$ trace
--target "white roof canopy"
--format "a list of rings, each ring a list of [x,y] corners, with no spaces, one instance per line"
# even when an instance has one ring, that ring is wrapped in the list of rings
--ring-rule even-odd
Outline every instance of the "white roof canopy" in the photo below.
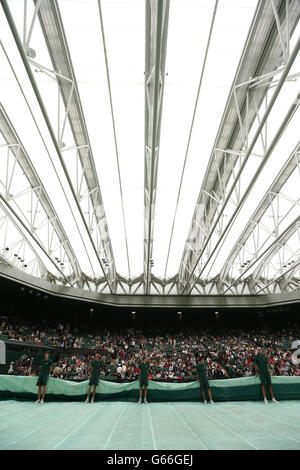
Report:
[[[257,295],[285,292],[300,288],[300,52],[300,4],[298,0],[127,0],[3,0],[0,14],[0,262],[51,282],[106,293],[128,294]]]

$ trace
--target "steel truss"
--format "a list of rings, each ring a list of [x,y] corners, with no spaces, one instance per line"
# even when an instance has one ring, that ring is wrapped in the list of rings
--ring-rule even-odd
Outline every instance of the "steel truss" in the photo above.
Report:
[[[259,1],[252,23],[216,138],[208,166],[200,192],[180,265],[178,279],[178,291],[182,294],[192,293],[198,281],[220,242],[230,226],[230,222],[224,229],[224,209],[230,201],[235,208],[231,223],[239,211],[244,200],[241,192],[240,177],[248,159],[253,157],[265,164],[267,152],[272,151],[268,142],[268,116],[285,81],[290,79],[289,72],[299,50],[299,39],[292,53],[290,49],[290,40],[299,20],[300,12],[299,1]],[[260,138],[263,151],[260,156],[253,153],[254,146]],[[275,89],[270,97],[270,86]],[[250,131],[255,135],[249,140]],[[264,107],[264,113],[260,115]]]
[[[299,199],[291,199],[282,189],[294,171],[300,170],[299,145],[294,150],[241,234],[218,276],[203,275],[218,247],[230,228],[262,169],[299,105],[300,95],[290,108],[274,138],[270,141],[268,133],[268,117],[284,83],[298,77],[300,73],[289,74],[299,50],[300,38],[291,51],[291,39],[300,18],[300,0],[262,0],[258,3],[218,131],[200,192],[177,276],[160,278],[152,274],[153,237],[165,69],[169,11],[169,1],[146,0],[145,94],[144,209],[144,272],[138,276],[123,277],[117,273],[99,184],[75,75],[57,0],[34,0],[34,9],[31,19],[28,14],[28,1],[24,0],[24,17],[21,42],[12,20],[6,0],[2,0],[2,5],[35,93],[91,243],[89,247],[95,252],[104,276],[88,276],[82,272],[71,246],[43,187],[35,172],[25,151],[4,110],[0,114],[0,130],[4,127],[6,158],[13,162],[10,174],[0,184],[4,191],[0,198],[0,235],[5,237],[10,229],[18,233],[10,247],[4,240],[0,254],[0,263],[25,271],[24,260],[26,256],[26,272],[58,284],[73,283],[78,287],[100,294],[108,293],[131,295],[152,294],[170,296],[178,294],[211,295],[256,295],[286,292],[300,287],[300,252],[290,248],[290,242],[294,240],[299,247],[299,222],[298,217],[284,230],[284,223],[299,207]],[[39,71],[51,78],[57,86],[57,114],[49,120],[41,95],[42,85],[37,86],[32,71]],[[33,33],[38,21],[42,30],[52,66],[39,63],[35,58]],[[246,191],[242,193],[241,176],[249,158],[257,160],[258,168]],[[28,181],[18,194],[11,191],[15,169],[19,165]],[[58,269],[59,275],[50,274],[39,256],[38,247]],[[68,171],[68,155],[76,162],[76,175]],[[233,207],[229,222],[225,225],[224,208]],[[104,51],[106,52],[100,0],[99,5]],[[48,243],[42,243],[41,232],[49,231]],[[108,63],[105,54],[109,92],[110,86]],[[24,205],[17,202],[23,198],[29,205],[23,210]],[[261,142],[262,152],[255,151],[257,142]],[[110,93],[112,118],[114,123],[112,100]],[[57,262],[56,257],[63,262],[64,268]],[[283,201],[285,205],[284,216],[281,209]],[[118,157],[115,131],[116,153]],[[13,214],[13,204],[17,209]],[[126,231],[123,207],[124,227]]]
[[[6,263],[10,266],[18,270],[39,278],[47,280],[52,283],[59,280],[53,274],[48,271],[45,265],[32,244],[28,238],[27,232],[23,230],[14,218],[3,197],[0,194],[0,224],[1,244],[0,257],[1,263]]]
[[[1,158],[3,171],[0,175],[0,191],[4,198],[15,206],[18,212],[27,223],[32,236],[36,237],[42,245],[47,254],[60,269],[64,272],[66,277],[74,283],[78,283],[79,288],[81,285],[81,269],[77,259],[60,221],[53,207],[41,181],[36,172],[13,126],[2,105],[0,103],[0,131],[6,143],[0,145],[2,152],[6,153],[5,158]],[[17,184],[13,184],[17,178]]]
[[[298,175],[300,184],[300,142],[293,151],[267,192],[250,219],[230,253],[220,273],[219,280],[219,292],[224,294],[240,281],[256,262],[262,251],[266,249],[267,244],[278,237],[282,226],[286,220],[294,212],[299,213],[300,202],[300,198],[293,199],[284,192],[284,187],[292,175]],[[254,289],[250,291],[254,294]]]
[[[273,293],[280,293],[286,291],[287,286],[292,282],[296,282],[299,289],[299,277],[294,279],[295,272],[299,273],[300,265],[300,217],[298,217],[296,221],[286,230],[260,264],[255,270],[248,282],[250,285],[250,290],[257,294],[262,292],[267,293],[271,292],[269,286],[272,285],[273,289]],[[288,243],[294,238],[296,249],[293,249]],[[270,268],[273,268],[272,272],[270,274]]]
[[[76,183],[73,179],[73,185],[76,189],[77,199],[82,209],[87,215],[88,230],[96,247],[97,256],[103,272],[112,291],[115,292],[116,274],[116,269],[104,206],[90,142],[84,116],[75,75],[60,13],[58,2],[50,0],[34,0],[38,14],[39,19],[53,67],[52,73],[57,83],[59,92],[58,99],[58,131],[57,140],[63,152],[73,153],[77,163]],[[65,134],[67,119],[71,129],[75,145],[68,145],[63,142]],[[64,106],[64,113],[61,117],[61,99]],[[32,65],[39,68],[40,64],[32,63]]]
[[[116,270],[111,241],[98,179],[76,80],[57,0],[34,0],[35,7],[28,34],[27,33],[28,16],[27,7],[27,0],[24,0],[23,49],[26,53],[26,59],[33,70],[42,72],[53,79],[57,84],[58,91],[57,112],[57,118],[52,120],[48,127],[51,126],[51,135],[55,140],[55,145],[75,199],[94,251],[107,282],[107,286],[112,293],[116,291]],[[38,17],[52,64],[52,69],[35,61],[35,51],[31,46],[32,34],[37,22]],[[65,155],[71,155],[76,161],[76,175],[69,173],[67,167],[67,159]],[[7,14],[9,10],[6,4],[5,11],[11,28],[11,22]],[[53,127],[57,127],[57,133],[52,132]]]
[[[148,294],[150,290],[153,241],[154,219],[154,211],[156,196],[161,121],[163,98],[166,53],[169,9],[169,0],[162,2],[158,0],[146,0],[146,41],[145,64],[145,138],[144,169],[144,293]]]

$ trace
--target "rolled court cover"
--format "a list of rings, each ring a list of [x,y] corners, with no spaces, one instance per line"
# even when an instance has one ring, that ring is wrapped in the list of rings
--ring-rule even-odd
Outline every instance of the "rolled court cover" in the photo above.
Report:
[[[259,378],[255,377],[213,380],[209,381],[214,401],[250,401],[262,400],[262,395]],[[197,381],[183,384],[157,382],[150,380],[148,390],[148,401],[158,402],[169,401],[202,401],[201,391]],[[37,393],[37,377],[31,377],[0,375],[0,399],[33,399]],[[48,383],[46,401],[79,401],[85,398],[88,388],[88,381],[78,383],[50,377]],[[95,400],[129,401],[134,402],[138,400],[139,381],[121,384],[100,379]],[[300,377],[280,377],[272,376],[272,384],[275,395],[278,400],[291,400],[300,399]]]

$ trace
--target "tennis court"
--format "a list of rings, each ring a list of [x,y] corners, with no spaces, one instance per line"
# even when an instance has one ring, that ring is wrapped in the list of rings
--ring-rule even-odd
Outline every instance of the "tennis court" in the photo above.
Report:
[[[59,450],[68,449],[87,450],[91,449],[108,450],[165,450],[183,449],[188,450],[240,449],[251,450],[300,449],[300,401],[287,401],[265,405],[263,402],[220,402],[215,405],[191,402],[172,402],[141,404],[116,401],[98,401],[93,404],[85,404],[81,402],[47,402],[43,405],[27,401],[4,400],[0,402],[0,449],[22,449]]]

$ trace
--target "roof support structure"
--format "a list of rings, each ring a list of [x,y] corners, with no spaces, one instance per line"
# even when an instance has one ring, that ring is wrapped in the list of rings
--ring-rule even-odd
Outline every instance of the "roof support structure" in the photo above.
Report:
[[[221,290],[218,285],[218,292],[224,294],[231,293],[231,294],[235,292],[235,286],[244,282],[246,283],[248,287],[251,294],[255,296],[255,285],[260,276],[261,271],[265,268],[267,264],[278,251],[295,232],[297,230],[299,223],[299,216],[297,216],[289,226],[280,234],[276,236],[275,240],[260,252],[248,265],[248,262],[244,271],[243,276],[239,276],[238,278],[233,280],[229,279],[223,282],[226,289]],[[255,268],[253,274],[248,277],[245,276],[246,272],[253,268]],[[258,263],[263,257],[263,261],[258,265]],[[271,275],[268,271],[268,276],[271,277]],[[285,264],[282,261],[281,265]]]
[[[271,139],[268,122],[270,113],[284,84],[298,78],[300,73],[290,72],[300,48],[300,39],[293,37],[300,18],[300,0],[259,0],[211,153],[177,275],[166,278],[166,274],[176,215],[175,211],[164,276],[160,278],[153,274],[153,241],[167,42],[170,0],[145,0],[145,65],[144,218],[144,254],[143,273],[137,276],[131,275],[127,242],[124,205],[118,154],[118,145],[101,4],[98,0],[99,11],[121,197],[128,266],[128,278],[117,273],[95,164],[68,44],[57,0],[33,0],[30,7],[28,0],[24,0],[24,13],[17,30],[6,0],[1,0],[2,6],[38,103],[52,141],[49,147],[17,76],[13,72],[48,154],[65,197],[72,192],[68,204],[92,269],[92,274],[83,273],[60,220],[11,122],[0,104],[0,127],[5,143],[0,142],[0,152],[7,153],[2,161],[8,170],[0,172],[0,270],[16,272],[16,277],[29,274],[40,277],[41,283],[46,280],[65,293],[64,285],[70,284],[79,287],[74,295],[102,299],[110,293],[117,299],[132,298],[123,303],[134,304],[136,298],[162,297],[158,304],[168,304],[168,297],[176,297],[196,306],[201,300],[189,300],[190,297],[219,296],[221,304],[227,305],[227,299],[237,296],[252,296],[254,305],[259,303],[258,297],[280,293],[284,295],[300,288],[300,223],[298,219],[299,198],[286,195],[284,186],[290,177],[294,182],[295,170],[300,168],[300,149],[298,144],[241,233],[219,275],[210,276],[214,260],[218,257],[224,242],[246,200],[256,186],[257,179],[300,104],[299,93]],[[215,4],[189,138],[191,137],[218,1]],[[36,46],[48,58],[36,59],[35,30],[40,29],[44,52]],[[253,178],[245,183],[248,159],[255,166]],[[54,164],[52,142],[61,164]],[[54,114],[52,100],[57,90],[57,104]],[[22,181],[14,175],[21,169],[23,173]],[[1,46],[12,69],[12,65],[0,40]],[[180,194],[183,177],[182,173],[177,200]],[[58,251],[63,262],[56,262]],[[69,269],[61,268],[66,259]],[[55,276],[49,262],[55,267]],[[43,93],[46,88],[52,93]],[[54,85],[48,83],[48,76]]]
[[[70,278],[74,282],[78,282],[80,287],[81,270],[78,261],[65,232],[39,177],[36,172],[11,122],[2,105],[0,103],[0,133],[2,134],[7,145],[6,166],[6,177],[4,181],[0,180],[0,184],[3,189],[5,198],[15,204],[22,214],[28,225],[33,236],[37,237],[47,253],[55,263],[57,265],[66,267]],[[16,172],[18,167],[24,172],[24,186],[17,194],[12,194],[12,187],[17,174],[20,179],[20,175]],[[47,226],[47,240],[42,240],[38,233]],[[42,219],[36,215],[42,211],[43,215]]]
[[[116,126],[114,114],[113,100],[112,95],[110,75],[107,53],[103,16],[101,4],[101,0],[98,0],[98,5],[100,20],[102,41],[105,60],[106,72],[108,88],[112,123],[114,137],[114,141],[116,157],[118,172],[119,185],[121,202],[123,223],[124,232],[125,240],[125,244],[127,257],[128,275],[129,279],[131,277],[130,264],[128,244],[127,232],[125,212],[125,208],[123,195],[123,191],[121,177],[121,173],[119,157],[119,151],[118,147]]]
[[[298,266],[300,262],[300,217],[298,217],[296,221],[280,236],[277,242],[255,270],[248,282],[250,286],[250,290],[256,294],[260,293],[262,290],[267,289],[270,284],[274,283],[275,280],[280,278],[284,280],[285,274],[295,270],[295,266]],[[288,241],[295,235],[297,239],[296,249],[292,249],[288,247]],[[273,263],[274,268],[276,265],[276,272],[271,277],[268,272],[269,266]],[[279,263],[279,266],[273,262],[276,255]]]
[[[300,198],[294,200],[284,195],[281,190],[295,170],[299,167],[299,178],[300,176],[300,142],[295,148],[281,170],[268,190],[247,224],[231,251],[220,272],[219,281],[220,287],[220,291],[224,294],[237,282],[243,277],[250,267],[253,261],[254,263],[268,241],[279,234],[280,228],[285,219],[296,206],[300,206]],[[285,201],[285,212],[281,215],[281,200]],[[271,225],[267,224],[266,218],[270,211]],[[229,285],[226,289],[223,281],[228,281]],[[235,279],[231,283],[230,279]],[[286,206],[287,202],[289,207]]]
[[[38,258],[39,262],[41,262],[41,260],[33,246],[33,244],[29,242],[28,235],[48,259],[53,266],[55,270],[61,275],[61,281],[73,287],[73,282],[69,279],[66,276],[61,269],[49,255],[43,246],[34,234],[30,230],[21,218],[16,212],[8,201],[7,201],[0,192],[0,203],[2,207],[13,222],[16,228],[18,229],[19,233],[23,235],[23,239],[25,240],[25,234],[27,235],[26,239],[28,244],[30,243],[31,248],[33,249]],[[51,273],[47,272],[47,275],[51,275]]]
[[[243,307],[247,308],[262,309],[274,308],[276,305],[280,308],[287,309],[289,304],[297,304],[300,300],[300,291],[296,290],[279,295],[233,295],[229,296],[207,295],[189,296],[167,295],[113,295],[56,285],[13,269],[3,264],[0,264],[0,277],[15,281],[21,285],[30,288],[36,289],[49,295],[71,299],[94,304],[113,306],[119,308],[123,307],[130,308],[170,308],[196,309],[200,316],[203,310],[213,309],[215,310],[219,308],[232,310],[234,308],[239,310]]]
[[[6,0],[2,1],[2,6],[16,43],[43,114],[53,142],[69,184],[93,250],[105,277],[110,291],[115,293],[116,287],[116,268],[101,194],[81,104],[76,80],[59,11],[57,2],[48,0],[34,1],[36,7],[33,15],[38,15],[53,66],[53,71],[34,61],[35,54],[34,49],[30,48],[28,38],[25,44],[22,44]],[[57,81],[59,93],[59,103],[61,99],[65,109],[63,119],[60,114],[61,104],[58,105],[58,125],[57,136],[54,132],[38,87],[31,70],[30,63]],[[67,122],[70,126],[74,141],[66,150],[74,150],[80,162],[82,173],[79,177],[81,184],[76,187],[76,182],[71,179],[62,155],[64,148],[63,140]],[[82,194],[82,180],[86,182],[86,191]],[[88,213],[87,220],[84,215],[83,206]]]
[[[64,150],[64,136],[67,119],[70,126],[76,148],[68,152],[74,152],[80,163],[81,170],[80,181],[84,180],[86,184],[86,191],[82,194],[82,186],[77,188],[77,198],[83,212],[88,212],[87,219],[89,232],[96,248],[97,258],[112,292],[116,289],[116,269],[112,246],[102,197],[93,155],[79,93],[78,86],[64,29],[57,0],[33,0],[38,10],[38,16],[52,63],[54,75],[58,85],[59,97],[62,101],[64,106],[64,114],[60,116],[60,104],[58,104],[58,142],[62,150]]]
[[[14,267],[5,257],[0,254],[0,265],[1,263],[8,266],[9,266],[13,268]]]
[[[276,279],[276,281],[279,285],[282,292],[287,292],[290,290],[300,289],[300,260],[296,263],[286,271],[285,271],[283,275]],[[298,277],[295,277],[296,272],[298,272]]]
[[[297,278],[293,278],[294,274],[298,271],[300,274],[300,260],[295,265],[291,267],[282,274],[275,278],[271,280],[257,291],[257,295],[264,291],[264,295],[268,295],[265,293],[270,292],[269,285],[275,284],[273,291],[275,291],[277,287],[283,292],[288,290],[288,286],[293,286],[293,290],[299,290],[300,284],[300,276]]]
[[[243,204],[253,188],[255,183],[257,179],[261,173],[268,159],[272,153],[280,138],[288,124],[291,119],[298,109],[300,105],[300,91],[295,100],[290,107],[279,128],[276,134],[265,153],[264,157],[255,174],[251,180],[239,202],[233,214],[225,227],[220,235],[220,237],[208,257],[207,261],[203,265],[201,269],[196,278],[196,282],[200,277],[219,245],[222,240],[227,233],[231,226],[234,222]],[[300,46],[300,39],[299,37],[298,46],[298,50]],[[190,288],[189,294],[193,288],[194,284]],[[211,237],[211,234],[208,236]]]
[[[191,293],[193,286],[202,273],[212,255],[212,250],[217,246],[211,246],[211,239],[213,232],[219,236],[218,244],[229,226],[224,231],[223,224],[223,211],[229,201],[234,202],[236,208],[234,215],[240,210],[242,198],[239,183],[241,174],[249,158],[258,139],[262,141],[264,162],[268,146],[267,141],[267,119],[282,86],[287,78],[292,65],[299,51],[299,39],[294,49],[286,62],[283,61],[277,25],[269,2],[259,2],[227,103],[194,213],[190,230],[185,247],[179,271],[178,282],[179,293]],[[285,37],[291,37],[300,16],[299,2],[277,2],[276,4],[282,27],[289,28]],[[269,102],[265,100],[268,96],[268,90],[274,76],[280,72],[281,76]],[[264,101],[266,105],[265,113],[261,119],[258,112]],[[248,142],[249,133],[255,124],[256,131],[252,140]],[[234,168],[237,172],[233,175]],[[249,76],[255,77],[249,80]]]
[[[174,232],[175,224],[182,187],[186,165],[189,152],[190,144],[194,127],[195,119],[201,92],[203,79],[205,72],[207,59],[209,51],[216,15],[218,7],[218,0],[215,0],[214,8],[208,36],[206,48],[203,61],[197,93],[195,102],[191,124],[185,154],[181,175],[177,196],[176,204],[173,218],[171,231],[168,249],[164,273],[164,279],[166,275],[169,260],[172,241]]]
[[[27,235],[28,230],[27,229],[16,215],[0,193],[0,228],[4,229],[3,247],[1,250],[1,259],[3,259],[16,270],[24,272],[47,280],[51,282],[54,282],[58,279],[48,271],[44,263],[38,254],[34,246],[31,242]],[[19,235],[14,237],[14,241],[10,242],[8,239],[8,233],[12,231],[13,230]],[[67,279],[65,279],[65,284],[69,283]],[[37,241],[37,246],[42,249]],[[34,236],[30,238],[34,240]]]
[[[146,0],[146,33],[145,56],[145,126],[144,181],[144,293],[149,295],[151,280],[151,272],[153,241],[154,219],[154,212],[156,196],[158,164],[163,96],[167,39],[169,10],[169,0],[162,1],[156,0]]]

